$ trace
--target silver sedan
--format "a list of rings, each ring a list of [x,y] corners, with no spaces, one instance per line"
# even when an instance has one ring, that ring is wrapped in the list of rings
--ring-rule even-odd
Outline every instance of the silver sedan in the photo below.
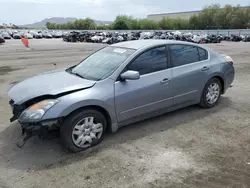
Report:
[[[8,92],[13,112],[12,121],[18,119],[26,136],[25,140],[34,135],[44,136],[51,130],[56,129],[60,130],[62,142],[66,149],[73,152],[77,152],[93,146],[101,142],[107,130],[115,132],[121,127],[135,122],[194,104],[198,104],[204,108],[210,108],[216,105],[220,98],[232,84],[235,72],[232,58],[196,44],[184,42],[161,40],[139,40],[119,43],[105,47],[92,54],[75,66],[60,70],[43,73],[18,83],[13,83]]]

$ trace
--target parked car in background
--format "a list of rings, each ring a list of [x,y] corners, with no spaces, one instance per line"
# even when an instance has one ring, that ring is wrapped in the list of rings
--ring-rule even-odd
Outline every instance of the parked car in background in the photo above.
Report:
[[[38,39],[39,39],[43,38],[43,34],[40,32],[34,32],[33,34],[33,38]]]
[[[51,33],[53,38],[61,38],[62,36],[62,32],[58,31],[54,31]]]
[[[12,37],[12,36],[14,32],[15,31],[8,29],[10,30],[6,30],[7,33]]]
[[[79,41],[79,36],[80,32],[73,31],[67,34],[67,35],[63,37],[63,40],[67,42],[75,42]]]
[[[11,36],[7,33],[9,32],[2,32],[1,34],[4,39],[11,39]]]
[[[28,39],[33,39],[33,35],[31,33],[27,32],[25,34],[24,32],[24,37]]]
[[[13,32],[13,39],[21,39],[22,38],[20,33],[19,32],[15,32],[14,34]]]
[[[51,33],[48,31],[44,31],[42,32],[43,38],[53,38]]]
[[[7,93],[11,99],[10,103],[14,115],[10,121],[18,119],[24,132],[29,136],[36,135],[42,136],[52,130],[56,129],[60,130],[62,143],[66,149],[72,152],[79,152],[100,143],[104,137],[105,131],[110,130],[115,133],[119,127],[148,118],[191,105],[198,104],[204,108],[210,108],[215,106],[221,97],[233,83],[235,73],[232,58],[221,54],[197,44],[185,42],[165,40],[138,40],[118,43],[105,47],[89,56],[77,65],[65,69],[46,72],[12,85]]]
[[[62,32],[62,37],[64,37],[68,35],[68,32],[64,31],[66,32]]]
[[[5,41],[1,34],[0,35],[0,44],[5,43]]]
[[[24,38],[25,31],[21,31],[19,32],[22,38],[23,36]]]

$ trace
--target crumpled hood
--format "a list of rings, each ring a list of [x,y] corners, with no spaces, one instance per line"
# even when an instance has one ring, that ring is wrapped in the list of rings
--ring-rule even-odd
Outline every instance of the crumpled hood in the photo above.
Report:
[[[93,86],[96,82],[96,81],[87,80],[76,76],[69,73],[64,70],[58,70],[54,71],[49,71],[27,79],[14,85],[14,86],[10,88],[8,92],[8,96],[13,100],[14,100],[15,104],[20,104],[29,100],[33,98],[45,95],[57,95],[66,92],[82,89],[89,88]]]

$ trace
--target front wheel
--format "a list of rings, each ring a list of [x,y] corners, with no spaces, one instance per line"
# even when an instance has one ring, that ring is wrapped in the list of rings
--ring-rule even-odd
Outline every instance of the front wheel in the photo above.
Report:
[[[202,94],[200,102],[200,106],[204,108],[210,108],[215,106],[219,100],[221,95],[222,89],[220,80],[217,79],[217,78],[213,78],[209,80],[205,86]]]
[[[63,145],[66,149],[67,150],[71,152],[77,152],[85,150],[90,147],[94,146],[98,144],[102,141],[107,125],[106,119],[105,118],[103,114],[98,111],[89,109],[79,111],[72,114],[67,117],[63,123],[60,130],[61,140],[61,141]]]

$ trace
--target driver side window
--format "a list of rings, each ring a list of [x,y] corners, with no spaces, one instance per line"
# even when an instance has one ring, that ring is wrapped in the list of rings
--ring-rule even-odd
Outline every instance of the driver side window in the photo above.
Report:
[[[154,72],[160,71],[166,69],[167,69],[167,53],[166,48],[164,45],[163,47],[159,47],[151,49],[145,52],[140,55],[128,66],[127,70],[132,70],[137,71],[141,74],[140,75],[148,74]]]

